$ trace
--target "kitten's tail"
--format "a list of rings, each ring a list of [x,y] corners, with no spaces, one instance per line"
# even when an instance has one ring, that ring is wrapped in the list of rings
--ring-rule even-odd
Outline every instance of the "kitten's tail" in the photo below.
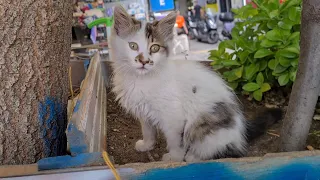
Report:
[[[265,133],[270,126],[282,119],[283,115],[283,111],[279,108],[271,108],[273,109],[268,109],[258,115],[255,119],[248,122],[247,129],[247,138],[249,142],[260,136]]]

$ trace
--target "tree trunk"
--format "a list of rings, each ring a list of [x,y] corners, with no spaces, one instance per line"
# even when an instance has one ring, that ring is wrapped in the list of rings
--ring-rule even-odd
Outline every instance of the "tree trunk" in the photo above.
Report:
[[[71,1],[65,0],[0,0],[0,102],[0,164],[23,164],[34,163],[41,158],[50,156],[54,156],[64,154],[66,149],[66,142],[65,131],[67,123],[67,119],[68,71],[71,41],[71,28],[72,8]]]
[[[280,150],[285,151],[290,151],[303,150],[305,147],[314,112],[320,89],[320,23],[320,5],[318,0],[303,0],[302,20],[301,29],[301,40],[300,45],[301,49],[299,65],[295,83],[294,83],[290,99],[287,113],[284,120],[281,135],[281,139]]]

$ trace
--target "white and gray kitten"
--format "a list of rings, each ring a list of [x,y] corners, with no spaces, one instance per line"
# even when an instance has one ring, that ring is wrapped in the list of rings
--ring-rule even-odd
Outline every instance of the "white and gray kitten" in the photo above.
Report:
[[[220,77],[210,70],[196,62],[183,60],[179,61],[170,60],[170,53],[172,49],[173,29],[176,18],[175,13],[171,13],[161,20],[151,23],[142,22],[131,18],[121,6],[116,6],[114,10],[114,25],[110,42],[111,59],[114,72],[113,81],[113,90],[122,106],[139,120],[142,128],[143,140],[137,140],[135,147],[137,151],[148,151],[153,149],[156,139],[156,128],[160,129],[165,135],[169,153],[163,155],[162,159],[166,161],[195,161],[226,157],[240,157],[245,155],[248,140],[263,133],[268,125],[281,118],[281,111],[277,109],[270,110],[251,124],[250,129],[248,123],[244,118],[238,104],[236,96]]]

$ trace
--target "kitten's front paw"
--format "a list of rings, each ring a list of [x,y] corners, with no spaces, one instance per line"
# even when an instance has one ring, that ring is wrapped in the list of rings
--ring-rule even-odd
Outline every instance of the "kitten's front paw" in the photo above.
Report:
[[[143,152],[152,150],[154,146],[153,147],[154,143],[147,143],[143,140],[138,140],[135,145],[135,149],[138,151]]]
[[[188,162],[196,162],[200,161],[200,158],[198,158],[192,154],[191,153],[187,153],[187,155],[185,157],[185,161]]]
[[[175,154],[171,153],[167,153],[162,156],[162,161],[168,161],[166,162],[170,161],[181,162],[183,161],[183,155]]]

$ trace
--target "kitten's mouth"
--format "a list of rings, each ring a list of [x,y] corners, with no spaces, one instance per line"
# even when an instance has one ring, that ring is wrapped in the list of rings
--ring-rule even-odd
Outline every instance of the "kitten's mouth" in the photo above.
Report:
[[[138,68],[140,70],[145,70],[147,69],[143,66]]]

